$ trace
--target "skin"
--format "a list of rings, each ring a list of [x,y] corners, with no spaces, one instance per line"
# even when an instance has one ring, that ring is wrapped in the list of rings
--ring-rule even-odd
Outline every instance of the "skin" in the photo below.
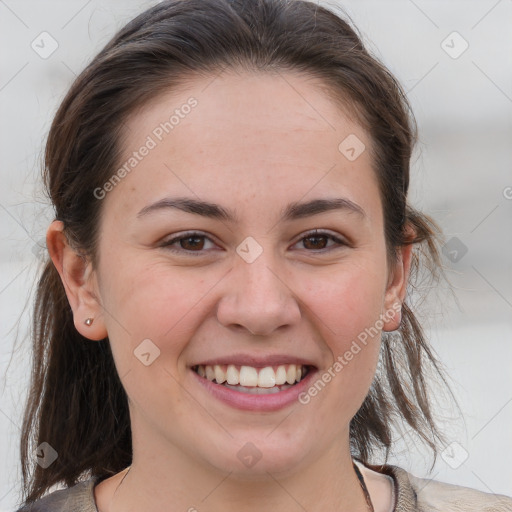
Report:
[[[133,466],[95,486],[95,498],[100,512],[147,510],[253,511],[265,509],[287,512],[302,510],[367,511],[367,507],[352,465],[349,447],[349,422],[361,405],[374,377],[380,346],[380,334],[374,337],[308,405],[296,403],[279,411],[261,413],[236,409],[212,397],[197,382],[189,367],[205,360],[240,352],[247,354],[289,354],[313,361],[321,376],[349,348],[358,335],[404,299],[412,247],[401,248],[397,264],[388,268],[381,201],[370,152],[371,139],[353,119],[336,107],[314,79],[287,71],[279,74],[224,73],[216,78],[195,78],[185,91],[170,91],[131,116],[125,141],[126,157],[139,148],[156,127],[193,95],[199,103],[103,200],[97,267],[80,259],[67,243],[59,221],[52,222],[46,238],[50,253],[65,286],[77,330],[92,341],[109,336],[118,372],[129,399],[133,441]],[[139,210],[169,195],[210,201],[237,212],[238,223],[211,219],[173,209],[165,209],[137,218]],[[334,197],[348,198],[364,210],[365,216],[339,209],[290,221],[280,221],[280,212],[291,202]],[[390,509],[391,487],[385,477],[368,469],[364,473],[376,512]],[[201,231],[206,237],[202,252],[190,254],[190,245],[173,245],[181,254],[174,253],[162,243],[188,230]],[[349,161],[337,148],[349,134],[355,134],[367,148],[355,161]],[[264,251],[253,263],[247,263],[235,250],[248,235],[254,238]],[[147,367],[132,352],[146,338],[159,347],[160,355]],[[311,229],[321,229],[348,242],[343,246],[326,237],[320,251],[303,239]],[[236,454],[248,441],[255,445],[263,457],[254,466],[245,468]],[[400,323],[400,312],[385,321],[382,330],[394,331]],[[83,323],[87,317],[95,318],[91,327]]]

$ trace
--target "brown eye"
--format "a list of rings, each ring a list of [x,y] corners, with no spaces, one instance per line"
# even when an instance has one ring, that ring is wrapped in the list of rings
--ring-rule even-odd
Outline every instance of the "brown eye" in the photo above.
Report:
[[[319,251],[339,248],[339,247],[348,245],[347,243],[341,239],[329,233],[324,233],[315,231],[307,235],[300,240],[299,243],[302,243],[303,247],[309,251]],[[329,241],[335,242],[332,244],[329,245]]]
[[[327,243],[327,238],[324,234],[320,236],[312,236],[306,237],[303,239],[304,247],[308,249],[324,249]]]
[[[214,248],[215,244],[205,235],[198,233],[190,232],[192,233],[184,233],[180,236],[177,236],[162,243],[161,247],[181,255],[192,255],[197,256],[208,253],[208,249]]]
[[[186,250],[191,250],[202,249],[204,246],[204,238],[206,237],[200,236],[192,236],[188,237],[179,239],[180,247]]]

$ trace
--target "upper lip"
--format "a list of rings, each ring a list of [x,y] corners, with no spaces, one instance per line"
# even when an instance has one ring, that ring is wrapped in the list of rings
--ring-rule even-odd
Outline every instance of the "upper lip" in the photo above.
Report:
[[[232,355],[213,358],[199,362],[191,366],[203,365],[202,366],[226,365],[245,366],[249,366],[257,368],[262,368],[270,366],[276,366],[288,364],[293,364],[307,366],[316,366],[312,361],[290,355],[282,354],[276,354],[263,356],[259,356],[252,354],[230,354]]]

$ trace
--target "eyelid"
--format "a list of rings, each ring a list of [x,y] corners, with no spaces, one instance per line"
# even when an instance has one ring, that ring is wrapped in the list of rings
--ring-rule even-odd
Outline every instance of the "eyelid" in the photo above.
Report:
[[[194,251],[183,249],[176,249],[171,245],[178,242],[183,239],[198,237],[203,238],[210,241],[215,244],[218,245],[212,237],[204,232],[191,230],[180,233],[173,234],[170,239],[165,239],[158,245],[161,247],[177,254],[192,255],[197,256],[207,252],[203,250],[199,251]]]
[[[295,245],[300,242],[306,238],[314,236],[324,236],[334,241],[338,244],[338,247],[350,245],[349,241],[344,237],[336,233],[331,232],[326,230],[316,228],[301,234],[297,241],[292,245]],[[314,253],[320,253],[329,250],[329,248],[323,248],[325,249],[311,250],[307,250],[307,252]]]
[[[185,255],[190,255],[199,256],[210,251],[204,250],[200,250],[196,251],[171,247],[181,240],[194,237],[203,238],[217,245],[217,242],[209,235],[203,232],[193,230],[175,234],[170,238],[164,241],[159,246],[176,254]],[[307,253],[319,254],[343,247],[350,246],[350,243],[343,237],[326,230],[316,228],[300,234],[299,237],[292,245],[293,246],[299,243],[308,237],[317,236],[324,236],[335,242],[336,246],[327,247],[322,249],[310,250],[304,249]]]

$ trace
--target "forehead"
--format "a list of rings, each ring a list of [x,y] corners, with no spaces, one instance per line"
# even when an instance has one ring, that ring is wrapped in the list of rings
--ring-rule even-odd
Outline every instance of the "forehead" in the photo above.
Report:
[[[356,202],[379,203],[378,188],[370,154],[371,141],[361,126],[331,100],[317,79],[297,73],[244,73],[226,72],[216,76],[194,78],[179,88],[159,96],[132,115],[126,124],[127,129],[123,144],[123,164],[128,172],[111,196],[123,194],[122,202],[125,209],[132,209],[150,199],[154,200],[168,193],[206,198],[220,204],[229,203],[236,211],[244,204],[237,204],[237,198],[261,197],[295,201],[307,195],[318,197],[329,195],[334,189]],[[357,158],[346,150],[348,145],[355,149]]]

